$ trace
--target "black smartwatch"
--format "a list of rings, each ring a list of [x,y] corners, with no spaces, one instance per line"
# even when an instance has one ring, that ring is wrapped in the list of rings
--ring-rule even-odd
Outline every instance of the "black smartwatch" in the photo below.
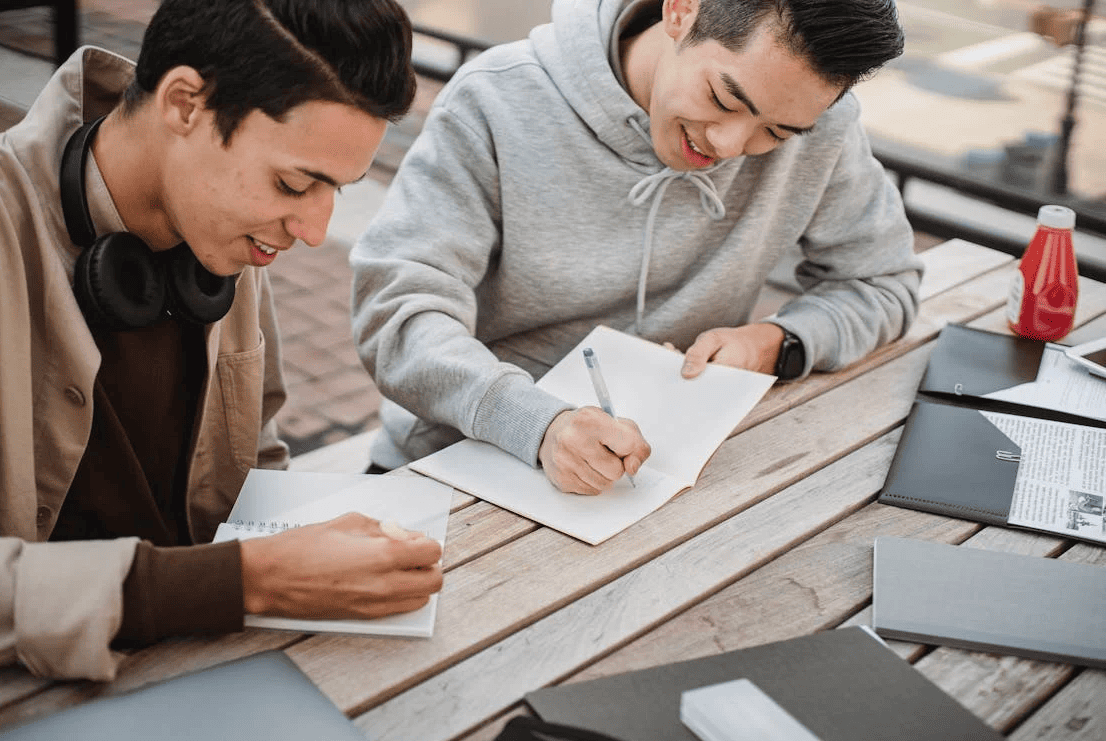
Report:
[[[784,336],[780,346],[778,357],[773,374],[781,380],[789,380],[799,377],[805,368],[805,352],[802,341],[795,335],[782,327]]]

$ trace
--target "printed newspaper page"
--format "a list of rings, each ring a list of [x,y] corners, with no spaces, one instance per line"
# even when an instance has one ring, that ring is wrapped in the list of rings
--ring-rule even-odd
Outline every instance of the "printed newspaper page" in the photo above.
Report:
[[[1021,448],[1021,458],[1008,523],[1106,543],[1106,518],[1103,511],[1106,498],[1106,430],[1004,414],[980,412]]]
[[[1091,374],[1087,369],[1065,355],[1063,346],[1051,344],[1046,345],[1035,381],[988,394],[988,398],[1026,404],[1102,420],[1106,420],[1106,379]]]

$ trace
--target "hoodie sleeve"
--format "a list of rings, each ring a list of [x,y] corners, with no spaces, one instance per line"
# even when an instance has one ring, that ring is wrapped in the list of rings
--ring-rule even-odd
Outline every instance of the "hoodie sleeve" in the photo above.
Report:
[[[871,151],[869,143],[856,117],[856,104],[851,103],[853,113],[841,138],[842,146],[822,196],[800,242],[803,258],[795,272],[804,292],[780,309],[770,320],[795,333],[802,341],[807,354],[805,373],[812,370],[833,371],[858,360],[881,345],[903,336],[916,317],[919,303],[919,288],[923,267],[913,250],[913,233],[905,215],[900,195]]]
[[[477,114],[463,115],[478,108],[465,105],[465,91],[454,86],[443,93],[393,181],[380,212],[354,246],[350,258],[354,278],[352,316],[354,337],[361,359],[384,395],[424,420],[452,426],[466,436],[494,444],[534,466],[547,424],[568,405],[536,387],[531,376],[519,367],[500,361],[475,335],[478,317],[476,290],[491,262],[498,259],[501,225],[498,170],[493,135]]]

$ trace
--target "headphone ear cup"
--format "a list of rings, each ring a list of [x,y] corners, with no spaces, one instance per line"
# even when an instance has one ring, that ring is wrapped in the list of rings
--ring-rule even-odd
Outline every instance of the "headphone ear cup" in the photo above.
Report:
[[[166,298],[166,280],[161,262],[141,239],[128,232],[107,234],[82,251],[76,263],[74,281],[74,290],[78,303],[89,325],[114,331],[141,328],[153,324],[162,314]]]
[[[225,277],[213,274],[200,263],[185,242],[166,252],[168,289],[171,311],[180,318],[196,324],[207,325],[219,320],[229,311],[235,296],[235,280],[233,276]]]

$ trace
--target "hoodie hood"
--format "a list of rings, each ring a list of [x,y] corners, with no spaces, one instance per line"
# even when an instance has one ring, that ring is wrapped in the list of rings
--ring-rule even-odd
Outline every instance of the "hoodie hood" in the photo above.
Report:
[[[627,161],[643,169],[643,174],[664,167],[655,155],[649,135],[649,117],[620,83],[611,68],[609,55],[615,27],[626,10],[635,5],[660,4],[654,0],[599,0],[598,12],[594,0],[554,0],[552,11],[553,23],[535,28],[530,37],[535,54],[566,101],[601,141]]]

